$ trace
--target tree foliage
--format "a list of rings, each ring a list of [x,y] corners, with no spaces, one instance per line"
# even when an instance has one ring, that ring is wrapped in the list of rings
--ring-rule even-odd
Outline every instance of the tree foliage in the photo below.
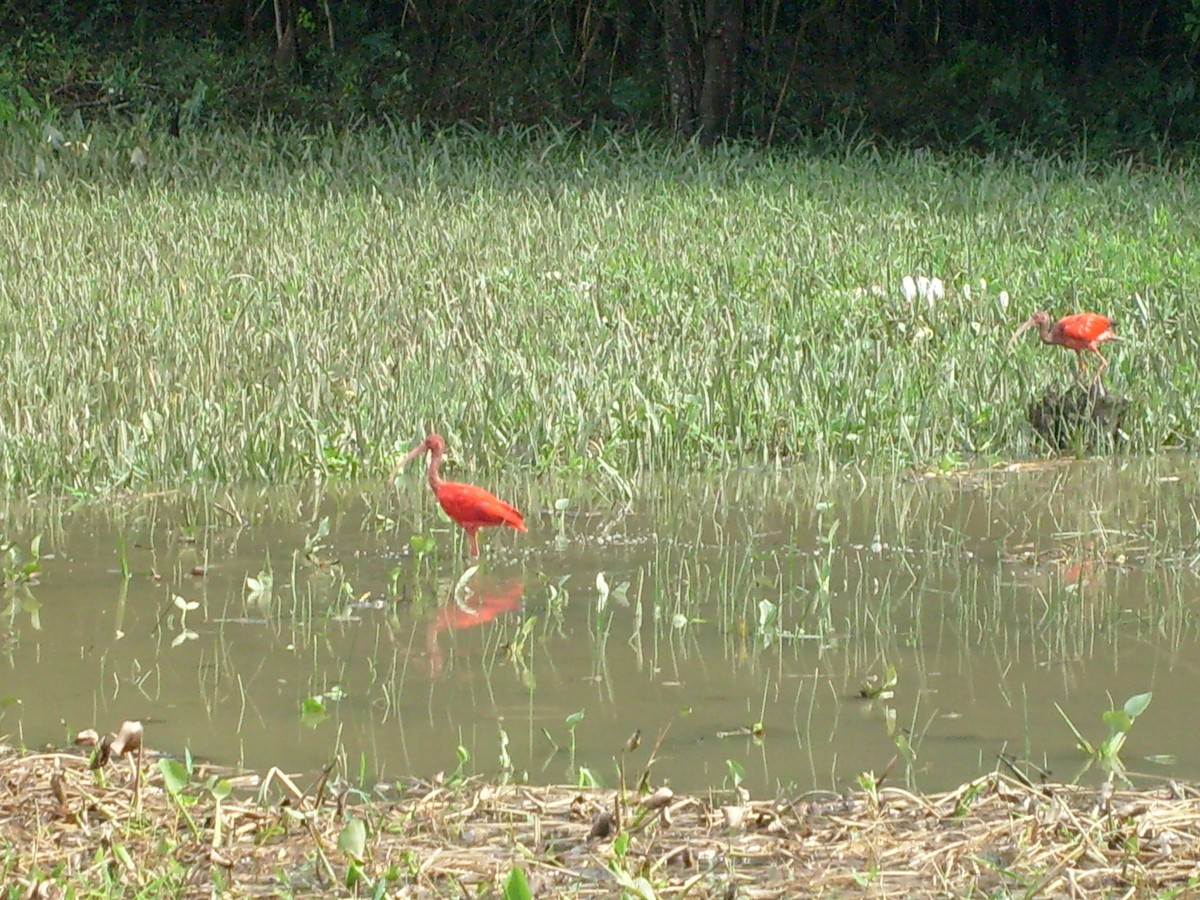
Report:
[[[150,115],[171,125],[268,115],[342,124],[387,116],[494,125],[543,121],[661,128],[706,141],[730,135],[774,142],[846,128],[908,142],[969,144],[991,149],[1015,142],[1067,146],[1086,140],[1107,150],[1141,149],[1159,142],[1191,144],[1200,132],[1200,113],[1194,110],[1196,49],[1200,36],[1200,0],[1166,0],[1141,4],[1106,0],[1081,5],[1070,0],[900,0],[887,4],[857,0],[567,0],[445,2],[441,0],[199,0],[188,4],[115,0],[8,0],[5,45],[0,51],[0,121],[79,108],[84,115]]]

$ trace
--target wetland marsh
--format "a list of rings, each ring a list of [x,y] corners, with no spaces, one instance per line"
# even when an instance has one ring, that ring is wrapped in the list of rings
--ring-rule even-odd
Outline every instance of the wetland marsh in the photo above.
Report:
[[[684,791],[730,782],[736,765],[756,794],[786,787],[844,789],[862,772],[882,772],[897,758],[891,778],[928,791],[945,789],[998,767],[1003,752],[1071,781],[1086,764],[1055,704],[1091,739],[1104,737],[1101,714],[1135,694],[1153,690],[1153,703],[1133,727],[1124,755],[1130,771],[1155,778],[1200,776],[1200,753],[1192,739],[1190,686],[1200,662],[1195,604],[1200,578],[1196,503],[1200,471],[1186,456],[1145,461],[1062,462],[923,477],[748,468],[720,478],[637,479],[622,486],[507,478],[497,485],[526,510],[529,535],[487,530],[480,568],[470,573],[461,532],[444,519],[416,475],[390,485],[164,494],[101,504],[9,510],[11,567],[37,534],[43,559],[34,584],[11,588],[4,640],[5,730],[30,745],[67,742],[81,727],[141,718],[154,745],[230,766],[314,773],[332,759],[367,784],[411,773],[455,772],[544,783],[617,783],[622,744],[637,729],[643,741],[626,765],[646,765],[655,746],[654,777]],[[895,687],[873,700],[858,696],[863,685],[886,676],[894,667]]]
[[[1197,667],[1199,377],[1200,217],[1194,162],[957,156],[852,143],[767,152],[732,143],[709,149],[602,131],[385,128],[333,133],[262,127],[165,137],[79,122],[44,132],[16,125],[0,132],[0,345],[7,372],[0,403],[4,615],[0,629],[0,729],[21,752],[5,757],[5,875],[29,893],[70,883],[97,896],[199,884],[327,895],[333,886],[486,892],[530,866],[580,896],[611,893],[609,882],[578,886],[598,866],[639,897],[663,888],[725,897],[734,881],[793,896],[796,883],[963,891],[1200,883],[1189,854],[1167,845],[1200,833],[1183,779],[1200,778],[1190,691]],[[1038,308],[1099,310],[1119,323],[1106,384],[1122,399],[1119,427],[1094,460],[1052,458],[1026,421],[1029,403],[1072,377],[1070,354],[1007,339]],[[522,510],[530,532],[486,531],[478,569],[415,471],[384,483],[397,458],[432,429],[450,443],[449,476],[484,485]],[[133,774],[54,751],[86,728],[113,731],[122,720],[141,721],[152,757]],[[663,784],[686,792],[687,828],[640,818],[610,841],[590,831],[609,809],[638,809]],[[1081,865],[1077,849],[1113,827],[1105,781],[1118,756],[1145,803]],[[268,773],[258,798],[221,817],[232,788],[198,761]],[[742,792],[765,800],[740,827],[725,817]],[[792,830],[766,867],[759,840],[770,825]],[[1079,831],[1042,828],[1068,796]],[[280,769],[315,787],[280,793]],[[812,790],[840,792],[834,807],[808,805]],[[878,874],[884,856],[906,872]]]

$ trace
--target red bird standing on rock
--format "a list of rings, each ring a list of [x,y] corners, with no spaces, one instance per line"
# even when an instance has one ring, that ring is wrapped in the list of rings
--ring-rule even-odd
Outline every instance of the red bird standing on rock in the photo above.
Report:
[[[470,556],[480,556],[477,534],[480,527],[508,525],[521,532],[527,531],[522,514],[514,507],[482,488],[473,485],[443,480],[440,476],[439,467],[446,448],[444,439],[435,433],[429,435],[400,461],[396,468],[396,473],[413,458],[421,453],[429,452],[428,479],[432,492],[447,515],[468,533],[470,544]]]
[[[1077,378],[1082,382],[1085,370],[1084,351],[1094,353],[1100,361],[1090,386],[1096,387],[1109,363],[1100,352],[1099,345],[1106,342],[1121,339],[1113,330],[1115,323],[1104,315],[1088,312],[1067,315],[1051,325],[1050,314],[1043,310],[1036,312],[1015,331],[1009,343],[1010,350],[1020,335],[1028,329],[1036,325],[1042,342],[1049,344],[1056,344],[1075,351],[1079,365]]]

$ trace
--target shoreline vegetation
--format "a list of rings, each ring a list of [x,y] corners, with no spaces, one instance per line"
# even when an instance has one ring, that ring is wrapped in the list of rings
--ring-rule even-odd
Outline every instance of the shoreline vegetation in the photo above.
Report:
[[[78,122],[72,127],[4,131],[0,151],[11,163],[0,178],[0,339],[10,386],[0,401],[0,479],[12,495],[45,492],[92,496],[196,482],[286,483],[312,477],[380,477],[415,438],[438,429],[477,472],[490,466],[540,473],[694,469],[803,461],[817,466],[958,467],[1046,453],[1025,420],[1028,403],[1049,385],[1068,385],[1075,368],[1071,355],[1031,340],[1006,353],[1007,337],[1034,309],[1099,311],[1114,318],[1125,341],[1110,354],[1109,390],[1132,398],[1117,447],[1134,454],[1193,448],[1197,440],[1200,261],[1192,250],[1200,215],[1192,162],[1140,165],[1017,155],[984,158],[860,144],[786,151],[683,143],[575,129],[370,128],[349,132],[260,127],[163,136]]]
[[[330,773],[302,787],[277,769],[260,776],[238,775],[116,744],[127,754],[94,769],[79,751],[0,752],[0,824],[9,897],[47,898],[69,888],[76,897],[127,895],[222,896],[499,896],[637,897],[956,896],[1180,896],[1199,887],[1200,792],[1179,783],[1129,790],[1031,782],[1019,773],[992,772],[948,792],[918,795],[865,774],[856,790],[753,799],[741,788],[685,797],[652,785],[649,770],[623,790],[516,784],[471,778],[409,779],[363,791]]]

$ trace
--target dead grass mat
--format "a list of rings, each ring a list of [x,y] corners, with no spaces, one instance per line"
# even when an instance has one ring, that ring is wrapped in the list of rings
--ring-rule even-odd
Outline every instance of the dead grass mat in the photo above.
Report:
[[[197,771],[181,799],[171,796],[154,761],[90,770],[87,757],[71,753],[11,754],[0,759],[0,830],[5,878],[27,897],[58,897],[67,884],[101,893],[117,885],[131,893],[171,885],[179,896],[345,896],[350,858],[337,841],[351,816],[367,825],[360,893],[370,896],[373,882],[386,877],[388,897],[499,895],[514,865],[524,869],[534,896],[611,897],[633,885],[660,897],[937,896],[1134,897],[1200,893],[1200,800],[1196,790],[1172,783],[1148,792],[1027,784],[996,772],[945,793],[922,796],[889,786],[844,796],[822,792],[762,801],[738,800],[731,795],[683,796],[664,790],[619,801],[617,791],[491,784],[473,780],[454,786],[415,780],[387,788],[368,801],[326,779],[304,792],[279,771],[235,780],[241,789],[219,803],[203,785],[210,773]],[[629,835],[623,856],[613,839],[623,832]]]

